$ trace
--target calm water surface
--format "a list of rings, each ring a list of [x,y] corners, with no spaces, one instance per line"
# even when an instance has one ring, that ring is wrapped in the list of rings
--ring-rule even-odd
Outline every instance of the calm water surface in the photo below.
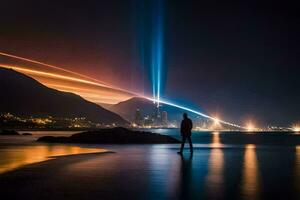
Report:
[[[70,164],[68,166],[57,171],[58,176],[48,178],[62,186],[67,185],[82,189],[72,193],[76,198],[84,197],[84,191],[92,192],[96,195],[107,197],[113,194],[115,198],[121,197],[128,198],[153,199],[247,199],[300,199],[300,146],[281,145],[223,144],[219,133],[194,134],[195,150],[193,156],[190,156],[188,148],[183,156],[177,155],[178,145],[95,145],[84,146],[35,144],[34,140],[37,136],[48,134],[54,135],[58,133],[35,132],[33,136],[17,138],[5,137],[0,138],[0,174],[24,165],[48,159],[48,156],[73,154],[100,151],[111,150],[118,153],[112,155],[98,156]],[[167,135],[178,136],[178,130],[166,130],[162,129],[155,131]],[[71,183],[57,177],[66,175],[74,179]],[[70,135],[72,132],[60,132],[59,135]],[[82,181],[90,184],[81,184]],[[58,190],[56,195],[61,195]],[[203,139],[209,136],[209,140]],[[68,192],[67,187],[64,192]]]
[[[60,131],[35,131],[31,132],[34,136],[0,136],[0,174],[6,172],[14,170],[25,165],[43,161],[51,159],[51,157],[87,153],[106,152],[106,149],[96,148],[82,147],[75,145],[58,145],[38,143],[36,141],[37,138],[42,136],[49,135],[65,136],[77,133],[73,131],[68,131],[64,132]],[[23,133],[21,130],[20,133]],[[25,132],[29,131],[24,131]]]

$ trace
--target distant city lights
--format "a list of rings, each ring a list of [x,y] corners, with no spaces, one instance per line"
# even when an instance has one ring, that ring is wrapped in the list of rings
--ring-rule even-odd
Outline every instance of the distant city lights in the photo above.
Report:
[[[296,125],[292,128],[294,132],[300,132],[300,125]]]
[[[214,118],[213,122],[214,120],[214,125],[220,125],[220,120],[218,118]]]
[[[252,122],[248,122],[246,126],[246,130],[252,132],[250,131],[254,131],[257,130],[253,124]]]

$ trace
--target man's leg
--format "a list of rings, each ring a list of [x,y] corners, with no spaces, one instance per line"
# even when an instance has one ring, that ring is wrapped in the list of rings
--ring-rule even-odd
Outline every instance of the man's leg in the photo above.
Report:
[[[188,140],[190,147],[190,152],[193,153],[193,146],[191,138],[191,135],[190,137],[189,135]]]
[[[180,149],[180,153],[184,152],[183,151],[184,146],[186,139],[187,138],[183,136],[182,139],[181,148]]]

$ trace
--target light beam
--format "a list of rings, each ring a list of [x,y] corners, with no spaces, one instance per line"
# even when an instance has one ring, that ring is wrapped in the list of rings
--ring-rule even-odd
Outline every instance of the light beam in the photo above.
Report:
[[[220,123],[234,127],[243,129],[247,129],[246,127],[240,126],[240,125],[228,122],[219,119],[208,115],[193,109],[183,106],[170,102],[167,100],[160,100],[160,103],[172,106],[187,111],[209,119],[214,121],[218,121]],[[148,97],[144,97],[151,101],[153,101],[157,103],[158,100],[157,99],[153,99]]]
[[[153,15],[153,22],[152,26],[153,30],[151,50],[152,54],[151,53],[152,60],[151,58],[152,78],[152,86],[153,98],[158,100],[157,101],[157,107],[159,107],[160,100],[161,96],[162,79],[163,59],[163,51],[164,47],[163,43],[163,9],[162,7],[163,1],[159,0],[156,0],[152,3],[154,4]]]

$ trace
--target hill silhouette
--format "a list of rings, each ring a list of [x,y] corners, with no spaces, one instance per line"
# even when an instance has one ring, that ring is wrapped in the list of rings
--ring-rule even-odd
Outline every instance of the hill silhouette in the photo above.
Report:
[[[79,117],[85,117],[92,122],[108,124],[115,123],[118,125],[126,125],[129,123],[118,115],[94,103],[90,102],[75,94],[56,90],[47,87],[30,77],[10,69],[0,68],[0,90],[1,94],[0,103],[0,113],[10,112],[10,113],[21,116],[34,116],[43,117],[47,116],[72,118]]]
[[[118,114],[127,120],[132,121],[134,120],[136,111],[139,108],[143,116],[144,115],[149,115],[154,114],[155,110],[155,106],[153,102],[147,99],[139,97],[134,97],[130,99],[111,106],[106,108]],[[196,119],[198,116],[196,114],[171,106],[165,104],[161,104],[160,110],[162,111],[166,111],[168,114],[168,119],[171,121],[175,121],[180,122],[182,119],[182,115],[185,111],[191,117],[189,118]]]

